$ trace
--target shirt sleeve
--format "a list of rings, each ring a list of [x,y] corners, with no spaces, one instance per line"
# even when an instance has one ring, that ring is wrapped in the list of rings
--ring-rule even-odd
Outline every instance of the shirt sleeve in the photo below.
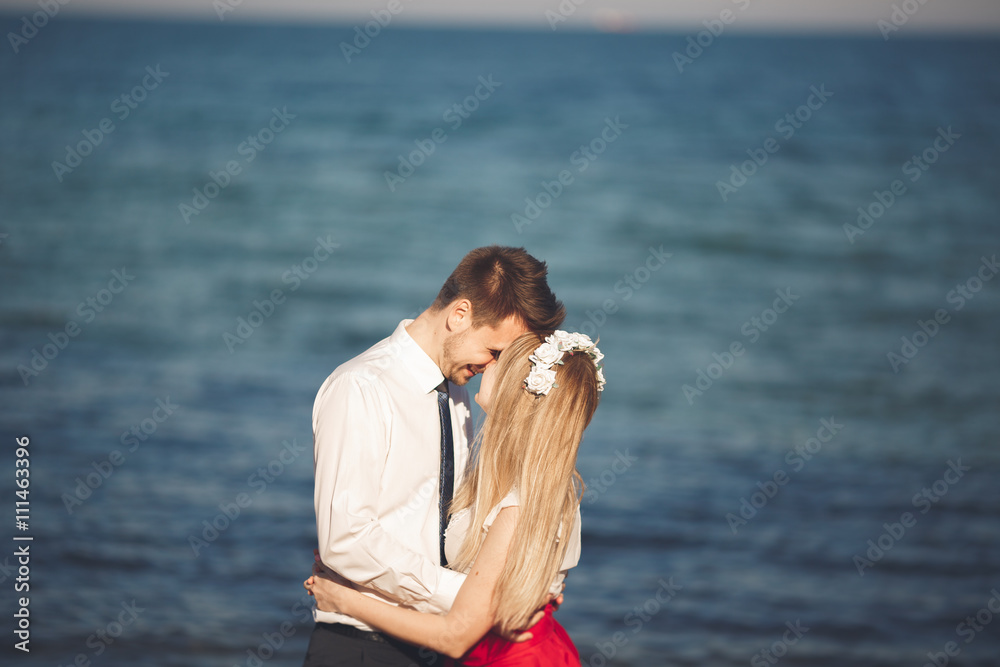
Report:
[[[581,553],[581,515],[579,505],[576,511],[574,523],[571,533],[569,542],[560,571],[558,572],[549,592],[556,596],[562,592],[562,586],[569,570],[579,564]]]
[[[502,509],[513,506],[520,506],[519,495],[517,489],[514,489],[509,493],[493,508],[484,521],[483,526],[483,530],[487,531],[491,527],[499,513]]]
[[[407,547],[385,530],[377,515],[378,491],[388,449],[389,409],[370,380],[347,374],[330,379],[319,392],[314,411],[315,503],[319,548],[322,561],[347,579],[421,611],[446,612],[452,604],[466,576],[442,567],[435,561]]]

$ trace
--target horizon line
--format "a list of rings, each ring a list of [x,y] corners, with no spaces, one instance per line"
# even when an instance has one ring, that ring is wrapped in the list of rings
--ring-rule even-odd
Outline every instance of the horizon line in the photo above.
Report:
[[[341,27],[352,29],[374,20],[371,15],[283,14],[264,12],[234,12],[233,16],[217,17],[199,12],[88,10],[66,8],[51,20],[124,22],[202,24],[257,26],[266,25],[322,28]],[[707,28],[701,23],[655,21],[644,24],[604,25],[594,22],[572,21],[553,29],[544,21],[518,20],[477,20],[466,18],[444,19],[437,17],[400,17],[383,26],[380,30],[405,29],[481,30],[557,33],[639,35],[696,33]],[[794,36],[869,37],[887,41],[926,38],[974,38],[981,39],[1000,38],[1000,27],[983,24],[977,26],[957,25],[932,26],[906,25],[886,39],[880,32],[877,23],[863,24],[852,22],[822,25],[803,22],[773,23],[736,24],[726,26],[725,32],[745,36]],[[20,12],[0,7],[0,20],[20,21],[37,13],[33,11]]]

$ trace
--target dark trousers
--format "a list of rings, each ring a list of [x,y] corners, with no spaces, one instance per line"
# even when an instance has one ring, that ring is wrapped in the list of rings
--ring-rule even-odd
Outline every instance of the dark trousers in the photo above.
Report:
[[[428,649],[417,647],[395,639],[382,635],[383,641],[377,641],[354,631],[351,627],[338,624],[317,623],[311,635],[303,667],[445,667],[445,657]]]

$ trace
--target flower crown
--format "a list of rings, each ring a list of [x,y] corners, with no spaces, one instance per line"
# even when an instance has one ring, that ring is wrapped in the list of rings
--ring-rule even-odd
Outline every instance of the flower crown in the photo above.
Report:
[[[597,391],[602,392],[605,385],[601,362],[604,356],[593,341],[585,334],[556,330],[553,334],[545,338],[545,342],[538,346],[529,358],[532,363],[531,371],[524,382],[525,390],[538,395],[546,395],[552,387],[556,387],[555,381],[556,373],[553,366],[563,364],[563,353],[572,354],[577,351],[582,351],[590,357],[596,367]]]

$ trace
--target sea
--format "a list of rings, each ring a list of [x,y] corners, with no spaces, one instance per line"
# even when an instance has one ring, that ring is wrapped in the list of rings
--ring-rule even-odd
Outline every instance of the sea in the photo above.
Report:
[[[55,17],[25,40],[21,14],[5,14],[0,49],[0,385],[3,665],[248,667],[301,665],[312,624],[305,590],[314,544],[311,407],[327,374],[427,307],[465,252],[488,243],[522,247],[548,264],[550,284],[568,310],[565,328],[600,337],[608,386],[581,446],[583,553],[557,613],[588,667],[1000,665],[1000,266],[1000,40],[898,32],[835,36],[691,31],[619,33],[423,27],[155,21]]]

